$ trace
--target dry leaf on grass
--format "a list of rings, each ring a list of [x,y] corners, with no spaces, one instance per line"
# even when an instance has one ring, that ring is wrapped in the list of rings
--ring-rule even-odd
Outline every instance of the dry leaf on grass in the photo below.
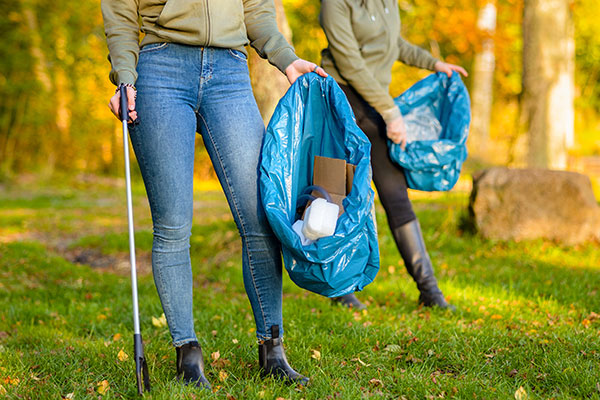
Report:
[[[314,350],[311,350],[312,353],[311,358],[312,358],[318,361],[321,359],[321,352],[313,349]]]
[[[120,361],[124,361],[128,359],[129,356],[125,353],[123,349],[121,349],[118,354],[117,356]]]
[[[156,327],[166,327],[167,325],[166,317],[164,313],[158,318],[154,317],[152,317],[152,324]]]
[[[104,380],[98,384],[97,388],[97,392],[100,394],[106,394],[106,393],[110,388],[110,386],[107,380]]]
[[[525,389],[522,386],[518,388],[514,395],[515,399],[518,400],[526,400],[528,399],[528,395]]]

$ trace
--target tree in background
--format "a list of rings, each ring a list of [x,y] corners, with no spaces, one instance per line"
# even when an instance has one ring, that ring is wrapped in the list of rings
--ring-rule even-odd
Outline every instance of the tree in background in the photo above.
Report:
[[[523,123],[528,139],[527,164],[532,167],[563,169],[567,167],[567,146],[572,140],[574,125],[573,95],[574,79],[572,67],[574,52],[572,19],[569,0],[524,0],[523,29],[523,89],[521,110]]]
[[[473,83],[471,92],[472,114],[470,146],[470,150],[478,156],[486,160],[489,149],[491,116],[493,99],[494,69],[495,70],[494,36],[496,28],[496,17],[497,13],[496,8],[495,1],[489,1],[479,10],[477,26],[483,35],[481,46],[475,55],[473,71]]]

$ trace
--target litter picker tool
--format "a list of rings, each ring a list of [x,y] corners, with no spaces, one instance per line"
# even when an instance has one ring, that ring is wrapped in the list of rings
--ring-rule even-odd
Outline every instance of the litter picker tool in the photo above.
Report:
[[[142,337],[140,331],[138,301],[134,231],[132,199],[129,156],[128,109],[127,87],[121,84],[120,89],[120,118],[122,122],[123,130],[123,141],[127,198],[128,221],[129,241],[131,272],[132,294],[133,308],[134,335],[133,339],[134,345],[134,357],[136,369],[137,388],[138,394],[142,395],[145,390],[150,392],[150,384],[147,364],[144,353]]]

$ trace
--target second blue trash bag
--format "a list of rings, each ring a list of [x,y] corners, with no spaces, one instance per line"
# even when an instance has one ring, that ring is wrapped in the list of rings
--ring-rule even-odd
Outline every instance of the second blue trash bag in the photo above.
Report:
[[[268,126],[263,146],[260,167],[260,189],[263,203],[270,225],[281,243],[285,267],[291,279],[300,287],[328,297],[337,297],[362,289],[374,279],[379,269],[379,255],[375,221],[372,212],[374,194],[371,188],[370,142],[356,124],[352,111],[343,92],[332,78],[323,78],[314,73],[308,73],[298,78],[278,104]],[[302,246],[300,238],[292,229],[296,212],[296,202],[303,190],[312,183],[314,155],[343,159],[356,166],[352,189],[343,202],[345,212],[339,217],[334,235],[321,238],[307,246]]]
[[[452,189],[458,179],[462,165],[467,156],[466,144],[471,116],[469,95],[458,74],[455,71],[450,79],[445,73],[437,72],[418,82],[394,100],[404,118],[407,130],[408,141],[405,151],[399,145],[388,141],[390,155],[393,161],[404,169],[408,186],[413,189],[428,191],[446,191]]]

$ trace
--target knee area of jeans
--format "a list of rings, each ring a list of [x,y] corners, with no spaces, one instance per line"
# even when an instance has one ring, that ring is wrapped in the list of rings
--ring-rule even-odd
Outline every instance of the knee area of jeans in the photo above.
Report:
[[[153,235],[153,248],[158,249],[185,249],[189,248],[189,241],[191,234],[191,223],[179,226],[173,226],[155,225]]]

